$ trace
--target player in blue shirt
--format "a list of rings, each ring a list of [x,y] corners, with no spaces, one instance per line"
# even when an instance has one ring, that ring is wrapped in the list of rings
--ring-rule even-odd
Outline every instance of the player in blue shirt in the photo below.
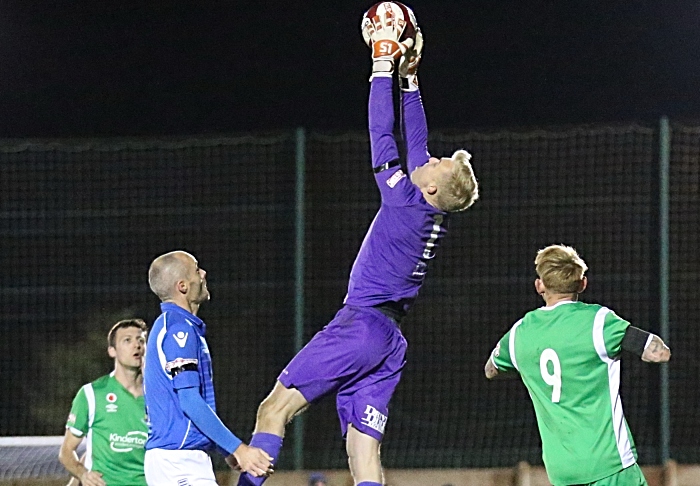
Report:
[[[434,258],[436,248],[447,229],[448,213],[466,210],[478,197],[477,183],[466,151],[460,150],[451,157],[431,158],[427,151],[427,126],[416,76],[423,38],[416,39],[416,49],[406,52],[399,66],[407,148],[407,168],[410,178],[401,166],[396,143],[393,136],[394,112],[392,93],[394,61],[413,44],[398,44],[400,33],[397,23],[388,18],[380,18],[382,37],[373,36],[373,70],[369,100],[369,129],[372,153],[372,167],[381,195],[381,206],[363,242],[351,271],[345,304],[330,323],[298,353],[281,373],[271,393],[259,406],[256,428],[250,444],[260,447],[276,460],[281,448],[286,424],[310,403],[330,393],[335,393],[342,434],[346,437],[350,468],[357,486],[379,486],[383,480],[379,451],[388,415],[388,404],[399,381],[405,361],[406,342],[398,325],[416,298],[425,276],[428,262]],[[265,479],[242,474],[238,486],[260,485]]]
[[[266,475],[272,472],[271,459],[263,450],[243,444],[217,417],[213,383],[211,358],[205,337],[207,325],[196,315],[200,305],[210,299],[206,281],[206,272],[198,266],[197,260],[187,252],[175,251],[160,256],[153,261],[149,270],[149,284],[151,289],[161,300],[162,313],[155,322],[148,340],[144,376],[145,403],[149,421],[149,436],[146,444],[145,473],[148,485],[178,484],[195,485],[216,483],[210,458],[207,453],[215,448],[225,454],[227,463],[254,476]]]

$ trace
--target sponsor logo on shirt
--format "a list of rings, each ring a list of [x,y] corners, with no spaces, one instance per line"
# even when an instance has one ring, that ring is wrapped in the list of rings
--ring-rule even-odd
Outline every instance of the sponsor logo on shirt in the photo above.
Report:
[[[185,348],[184,347],[187,341],[188,333],[181,331],[177,332],[179,333],[173,334],[173,337],[181,348]]]
[[[122,453],[129,452],[136,448],[143,448],[146,442],[147,437],[147,433],[140,431],[131,431],[122,436],[116,433],[110,433],[109,439],[110,441],[110,448],[115,452]]]
[[[361,418],[361,422],[365,425],[383,434],[386,426],[387,416],[381,413],[376,409],[370,405],[367,405],[365,412],[364,411],[365,416]]]
[[[108,403],[105,408],[106,408],[106,412],[110,413],[114,413],[118,411],[118,405],[115,404],[118,398],[116,394],[112,392],[110,392],[105,397]]]
[[[406,177],[405,173],[400,169],[399,169],[387,180],[387,184],[390,188],[394,188],[396,185],[402,178]]]

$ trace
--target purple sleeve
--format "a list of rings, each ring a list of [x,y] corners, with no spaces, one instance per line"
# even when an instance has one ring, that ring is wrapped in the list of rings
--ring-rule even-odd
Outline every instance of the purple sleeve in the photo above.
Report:
[[[376,167],[399,158],[397,146],[393,135],[394,119],[394,109],[392,95],[392,78],[375,77],[371,83],[368,112],[368,117],[372,159],[372,168]]]
[[[428,131],[426,118],[420,95],[420,91],[402,92],[402,104],[404,127],[407,150],[407,166],[409,173],[418,167],[424,165],[430,157],[427,147]]]
[[[392,94],[393,81],[391,78],[375,77],[371,83],[369,102],[369,129],[373,168],[399,159],[398,148],[393,134],[394,122],[394,108]],[[420,200],[421,196],[420,192],[403,171],[399,165],[375,173],[375,179],[379,188],[383,203],[398,206],[412,204]]]

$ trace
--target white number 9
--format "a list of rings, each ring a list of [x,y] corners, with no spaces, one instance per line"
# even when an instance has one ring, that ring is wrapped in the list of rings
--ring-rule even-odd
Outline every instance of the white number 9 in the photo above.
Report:
[[[545,383],[553,387],[551,400],[554,404],[560,402],[561,392],[561,368],[560,361],[556,352],[553,349],[549,348],[543,351],[540,357],[540,367],[541,375]],[[553,365],[553,373],[549,374],[548,365],[551,361]]]

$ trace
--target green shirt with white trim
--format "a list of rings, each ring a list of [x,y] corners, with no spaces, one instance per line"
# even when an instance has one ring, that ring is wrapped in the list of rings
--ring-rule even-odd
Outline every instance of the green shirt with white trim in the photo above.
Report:
[[[542,442],[543,460],[550,480],[555,486],[590,483],[609,476],[636,463],[636,448],[624,416],[619,392],[620,382],[620,365],[619,356],[624,335],[630,324],[603,306],[570,301],[565,301],[529,312],[506,333],[493,351],[491,359],[500,372],[518,371],[532,398]]]
[[[145,444],[148,430],[143,396],[134,397],[111,373],[81,387],[73,402],[66,426],[76,437],[85,437],[87,442],[86,447],[85,466],[90,470],[102,473],[106,486],[137,486],[146,485],[144,470]]]

